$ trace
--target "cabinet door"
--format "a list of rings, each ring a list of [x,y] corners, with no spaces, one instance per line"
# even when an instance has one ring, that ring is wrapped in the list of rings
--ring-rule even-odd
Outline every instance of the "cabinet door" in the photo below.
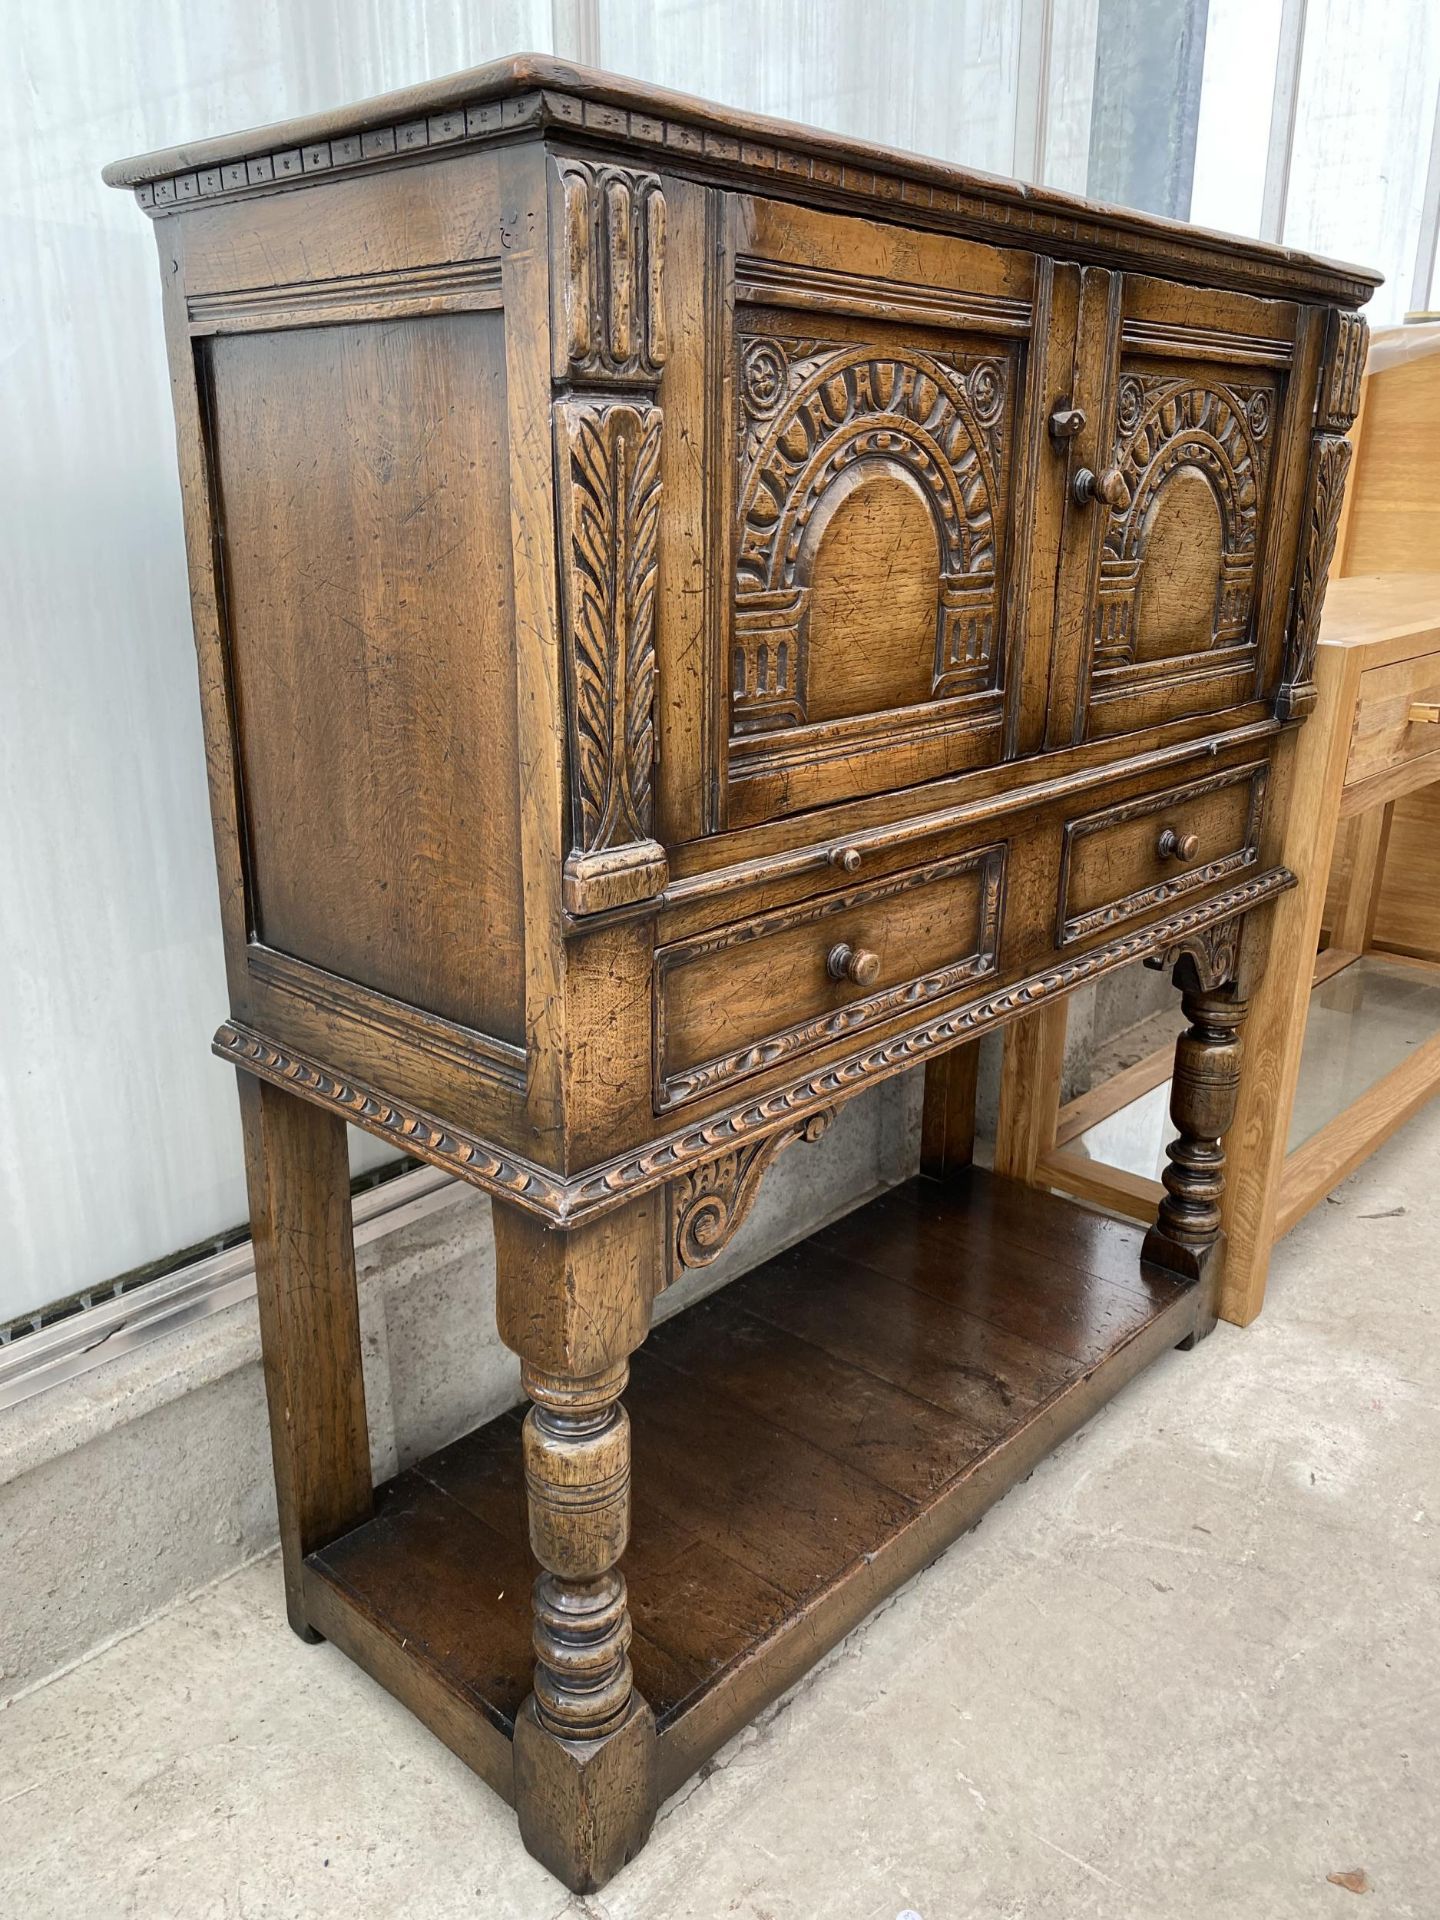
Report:
[[[1036,493],[1049,353],[1072,348],[1076,275],[1057,298],[1055,270],[1032,255],[766,201],[729,200],[714,395],[721,458],[710,467],[721,496],[712,524],[724,541],[723,590],[711,609],[717,656],[711,691],[717,826],[738,826],[991,763],[1039,745],[1063,488],[1047,461]]]
[[[1102,737],[1242,707],[1274,690],[1278,677],[1289,574],[1279,561],[1294,447],[1308,428],[1290,404],[1299,312],[1293,305],[1089,270],[1083,277],[1074,398],[1086,418],[1070,450],[1050,744]]]

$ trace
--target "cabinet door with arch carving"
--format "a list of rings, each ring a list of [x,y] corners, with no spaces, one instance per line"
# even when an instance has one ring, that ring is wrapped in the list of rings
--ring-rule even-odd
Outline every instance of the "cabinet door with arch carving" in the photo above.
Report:
[[[756,199],[731,199],[723,245],[724,312],[712,372],[726,496],[712,522],[726,557],[710,619],[715,664],[711,743],[718,826],[738,826],[993,763],[1039,746],[1062,491],[1040,454],[1050,353],[1069,364],[1078,276],[1029,254]]]
[[[1301,314],[1294,305],[1091,269],[1084,274],[1073,398],[1086,418],[1070,449],[1057,633],[1057,667],[1051,692],[1050,745],[1109,736],[1246,707],[1272,694],[1278,680],[1290,574],[1283,555],[1294,534],[1286,509],[1301,478],[1309,423],[1295,369]]]

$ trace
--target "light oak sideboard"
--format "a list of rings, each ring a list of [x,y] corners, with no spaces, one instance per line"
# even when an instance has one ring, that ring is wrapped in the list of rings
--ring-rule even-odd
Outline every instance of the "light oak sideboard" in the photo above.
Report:
[[[1312,658],[1363,360],[1370,273],[993,180],[525,56],[358,107],[112,166],[157,223],[232,1005],[214,1048],[240,1071],[287,1602],[295,1630],[345,1648],[515,1806],[525,1844],[572,1888],[598,1887],[643,1844],[658,1801],[1148,1361],[1214,1323],[1220,1204],[1254,927],[1294,878],[1275,857],[1272,797],[1284,748],[1313,702]],[[371,1487],[348,1210],[346,1121],[474,1183],[494,1199],[499,1333],[520,1358],[531,1410],[492,1422],[379,1489]],[[976,1035],[1140,956],[1173,966],[1192,1024],[1178,1048],[1168,1191],[1148,1235],[970,1167],[964,1097]],[[725,1246],[778,1152],[816,1140],[841,1102],[912,1066],[926,1072],[924,1174],[646,1336],[655,1294]]]

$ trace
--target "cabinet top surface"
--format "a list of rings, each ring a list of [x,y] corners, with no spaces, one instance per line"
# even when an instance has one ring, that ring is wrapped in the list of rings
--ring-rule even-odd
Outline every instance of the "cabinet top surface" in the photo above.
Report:
[[[1361,304],[1381,278],[1369,269],[1100,203],[701,100],[539,55],[523,54],[348,106],[238,133],[191,142],[110,164],[102,175],[110,186],[135,189],[147,211],[160,216],[204,199],[294,186],[337,169],[370,168],[522,131],[544,129],[663,154],[665,166],[718,172],[749,185],[769,177],[773,191],[817,193],[871,206],[877,202],[990,228],[1005,228],[1018,239],[1099,258],[1150,256],[1152,266],[1261,290]]]
[[[1331,648],[1359,649],[1402,658],[1423,652],[1440,651],[1440,574],[1354,575],[1331,581],[1327,590],[1320,636],[1321,645]]]

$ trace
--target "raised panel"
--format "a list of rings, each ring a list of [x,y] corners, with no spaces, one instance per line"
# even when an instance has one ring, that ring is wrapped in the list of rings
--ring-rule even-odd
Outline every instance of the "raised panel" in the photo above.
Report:
[[[228,659],[238,728],[251,933],[270,948],[459,1024],[517,1044],[524,1040],[518,789],[503,315],[481,312],[223,336],[203,343],[213,469],[222,527]]]
[[[1109,508],[1101,538],[1099,597],[1093,634],[1093,692],[1104,693],[1107,676],[1174,663],[1213,663],[1217,655],[1253,651],[1257,564],[1269,483],[1278,380],[1270,373],[1240,377],[1226,369],[1175,362],[1159,366],[1128,357],[1121,364],[1112,464],[1123,480],[1126,503]]]
[[[1090,585],[1078,613],[1084,646],[1079,666],[1084,738],[1118,734],[1188,714],[1224,711],[1274,691],[1284,615],[1280,570],[1266,561],[1279,548],[1287,486],[1290,372],[1295,349],[1296,309],[1286,304],[1209,294],[1140,279],[1111,282],[1106,365],[1090,396],[1098,425],[1072,475],[1070,563],[1084,570],[1083,543],[1088,533]],[[1095,350],[1082,339],[1082,361]],[[1087,487],[1083,467],[1098,476]]]
[[[731,261],[733,318],[718,375],[734,454],[728,587],[718,613],[725,818],[731,825],[998,760],[1006,751],[1007,704],[1017,692],[1031,494],[1027,481],[1038,398],[1027,378],[1034,335],[1048,326],[1050,275],[1031,256],[749,201],[736,213]]]
[[[906,338],[819,339],[785,331],[778,315],[750,314],[738,333],[740,474],[732,658],[732,725],[737,735],[862,713],[877,715],[954,693],[997,690],[1002,677],[999,577],[1008,519],[1017,355],[1012,348],[968,353]]]

